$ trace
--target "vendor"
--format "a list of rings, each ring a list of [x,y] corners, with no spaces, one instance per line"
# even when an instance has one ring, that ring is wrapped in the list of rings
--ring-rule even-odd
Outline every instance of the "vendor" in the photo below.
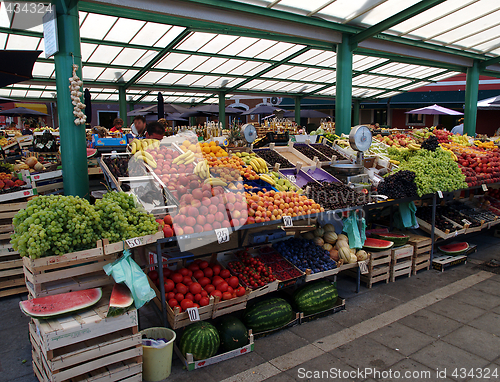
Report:
[[[455,126],[451,131],[452,134],[458,134],[463,135],[464,125],[464,118],[460,118],[458,121],[458,125]]]
[[[25,122],[24,125],[22,132],[21,130],[22,135],[33,135],[33,131],[30,128],[30,126],[28,122]]]
[[[146,138],[151,139],[153,139],[162,140],[165,135],[165,129],[163,125],[161,123],[157,122],[152,122],[147,125],[147,129]]]
[[[122,128],[124,123],[123,119],[119,118],[115,118],[113,121],[113,126],[110,130],[110,132],[117,132],[121,133],[122,132]]]
[[[136,116],[133,121],[134,128],[136,135],[135,133],[135,138],[137,139],[141,139],[146,137],[146,121],[145,117],[141,116]]]

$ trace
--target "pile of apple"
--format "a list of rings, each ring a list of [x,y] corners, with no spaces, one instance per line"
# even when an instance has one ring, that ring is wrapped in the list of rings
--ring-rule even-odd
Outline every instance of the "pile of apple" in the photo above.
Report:
[[[438,138],[438,142],[441,143],[447,143],[451,141],[451,136],[453,136],[453,134],[452,133],[448,131],[435,129],[433,132],[434,135]]]
[[[392,135],[379,138],[378,139],[378,140],[390,146],[396,146],[407,147],[407,146],[412,143],[416,143],[414,139],[404,134],[394,134]]]
[[[462,170],[462,171],[466,176],[466,181],[470,187],[476,186],[485,183],[496,183],[500,181],[500,152],[497,150],[493,150],[475,149],[479,150],[477,153],[468,151],[458,155],[458,163],[463,167],[475,171],[475,179],[471,172],[472,171]]]
[[[165,238],[173,237],[175,234],[173,226],[173,222],[172,217],[168,214],[162,219],[156,219],[156,221],[159,225],[163,232]]]
[[[192,264],[190,264],[188,268],[193,271],[193,277],[197,280],[199,284],[210,296],[217,297],[222,300],[228,300],[237,297],[243,296],[246,292],[244,287],[240,286],[238,277],[232,276],[229,270],[222,268],[222,266],[218,264],[214,264],[197,258]]]

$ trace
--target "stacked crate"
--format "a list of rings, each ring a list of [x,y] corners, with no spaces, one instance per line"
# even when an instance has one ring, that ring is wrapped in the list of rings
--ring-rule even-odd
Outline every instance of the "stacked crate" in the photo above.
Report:
[[[401,276],[405,276],[410,277],[412,270],[412,262],[414,249],[412,245],[407,244],[397,248],[391,249],[391,255],[390,278],[390,282],[395,282],[396,277]]]
[[[430,262],[431,240],[429,237],[417,235],[410,235],[410,239],[407,243],[413,246],[412,270],[413,276],[420,270],[424,269],[429,270],[431,264]]]
[[[371,253],[367,263],[368,273],[361,275],[361,281],[367,284],[367,288],[371,288],[373,284],[382,281],[388,283],[390,278],[391,260],[391,250],[385,250],[387,251],[375,252]]]

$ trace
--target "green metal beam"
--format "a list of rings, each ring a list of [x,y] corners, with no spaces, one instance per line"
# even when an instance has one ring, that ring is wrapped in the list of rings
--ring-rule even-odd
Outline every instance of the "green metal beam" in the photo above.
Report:
[[[474,137],[476,130],[477,106],[478,98],[479,76],[479,63],[475,60],[472,67],[468,68],[467,72],[466,81],[465,97],[464,120],[464,134]]]
[[[139,103],[143,99],[149,95],[150,95],[151,91],[147,91],[147,92],[140,96],[137,100],[133,102],[134,104]]]
[[[360,101],[358,100],[353,100],[353,118],[352,122],[353,126],[355,126],[359,124],[360,108]]]
[[[174,39],[164,48],[151,60],[132,77],[125,85],[126,90],[128,88],[139,79],[147,72],[177,45],[185,39],[191,32],[188,28],[182,32]]]
[[[481,62],[480,67],[480,69],[484,69],[489,66],[492,65],[500,63],[500,56],[496,56],[498,57],[491,58],[485,61]]]
[[[300,128],[301,126],[301,112],[300,114],[301,108],[301,101],[302,97],[298,96],[296,97],[295,98],[295,106],[294,110],[295,114],[295,121],[298,127]]]
[[[335,110],[335,129],[337,134],[349,134],[351,127],[351,113],[352,91],[352,72],[353,58],[350,41],[350,36],[344,34],[342,43],[337,46],[337,60]]]
[[[351,37],[351,49],[354,49],[358,43],[371,37],[375,36],[384,31],[429,9],[447,0],[422,0],[417,3],[399,12],[368,28],[367,28]]]
[[[219,122],[222,123],[222,128],[224,129],[227,127],[226,124],[225,103],[225,97],[226,93],[222,92],[219,92],[218,96],[219,100]]]
[[[124,122],[124,126],[128,126],[127,113],[126,89],[123,85],[122,85],[118,87],[119,95],[119,113],[120,117]]]

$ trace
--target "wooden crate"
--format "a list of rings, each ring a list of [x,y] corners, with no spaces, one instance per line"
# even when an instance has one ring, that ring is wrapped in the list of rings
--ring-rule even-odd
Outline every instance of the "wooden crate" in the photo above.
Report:
[[[387,251],[375,252],[371,253],[367,263],[368,273],[364,275],[361,275],[361,281],[367,284],[367,288],[371,288],[373,284],[382,281],[389,282],[390,276],[391,254],[391,250],[385,250]]]
[[[217,297],[214,302],[212,314],[212,318],[214,318],[237,311],[245,309],[251,292],[248,288],[244,296],[232,298],[231,299],[222,301]]]
[[[120,316],[106,318],[110,292],[109,290],[97,305],[80,313],[52,320],[41,320],[33,319],[29,325],[29,333],[32,346],[33,366],[36,375],[41,382],[86,381],[142,381],[142,344],[141,335],[138,331],[138,324],[137,311],[133,309]]]
[[[430,238],[425,236],[410,234],[410,238],[408,244],[412,245],[414,249],[413,253],[412,264],[412,274],[415,275],[420,270],[424,269],[429,270],[431,265],[430,261],[430,257],[431,245],[432,243]]]
[[[31,297],[39,297],[109,285],[114,283],[113,278],[105,274],[103,266],[112,262],[118,258],[118,253],[105,254],[103,249],[102,242],[99,241],[96,248],[86,250],[67,254],[59,256],[51,256],[35,259],[31,259],[27,257],[23,257],[24,272],[25,282]]]
[[[407,244],[397,248],[391,249],[391,255],[390,278],[390,282],[395,282],[396,277],[406,275],[404,276],[411,277],[412,266],[413,252],[414,249],[412,245]]]

